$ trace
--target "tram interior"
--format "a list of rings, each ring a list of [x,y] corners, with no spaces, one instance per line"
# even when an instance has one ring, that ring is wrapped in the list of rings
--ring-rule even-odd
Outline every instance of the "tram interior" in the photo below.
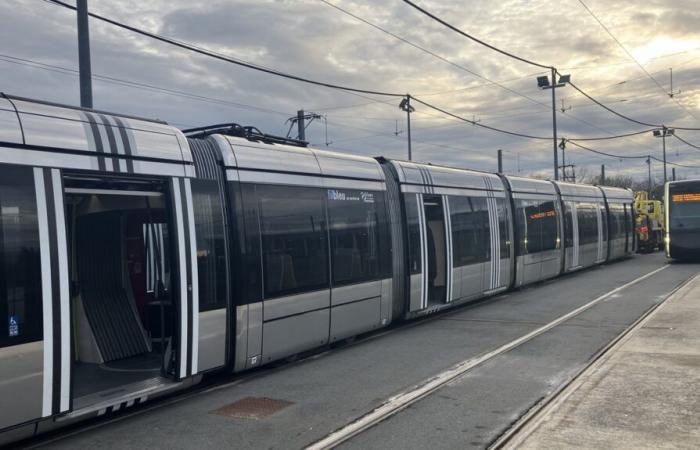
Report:
[[[162,190],[152,190],[153,186],[139,186],[140,191],[134,191],[132,185],[122,187],[119,183],[68,179],[66,183],[66,218],[68,234],[71,288],[71,306],[73,329],[73,396],[76,408],[89,405],[107,391],[167,375],[172,370],[172,324],[174,316],[169,295],[170,290],[169,241],[165,200]]]

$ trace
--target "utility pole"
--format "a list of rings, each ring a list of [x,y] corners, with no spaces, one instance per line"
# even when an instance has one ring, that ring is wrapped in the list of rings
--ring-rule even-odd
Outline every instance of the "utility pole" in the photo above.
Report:
[[[407,113],[407,130],[408,152],[408,160],[411,161],[412,159],[412,154],[411,131],[411,121],[410,117],[411,113],[415,111],[415,108],[411,106],[410,101],[411,97],[410,94],[407,94],[400,103],[399,108]]]
[[[663,159],[663,174],[664,186],[667,181],[667,170],[666,149],[666,140],[665,140],[667,128],[664,125],[663,130],[662,137]]]
[[[649,155],[646,161],[648,166],[648,191],[650,196],[651,196],[652,188],[651,166],[651,160]]]
[[[605,171],[605,165],[603,164],[601,164],[601,176],[600,183],[601,185],[605,185],[605,178],[606,180]]]
[[[676,168],[674,168],[676,167],[672,168],[672,181],[676,181]]]
[[[558,146],[556,115],[557,111],[555,89],[561,87],[565,86],[570,79],[570,75],[561,75],[557,83],[556,77],[557,71],[553,66],[551,69],[551,84],[547,76],[541,76],[537,77],[538,86],[542,89],[551,89],[552,93],[552,113],[553,135],[553,146],[554,168],[554,179],[559,180]]]
[[[297,123],[298,135],[298,139],[302,141],[305,141],[305,119],[304,110],[298,110],[297,113]]]
[[[87,0],[77,0],[76,6],[77,16],[78,41],[79,63],[80,95],[81,107],[88,108],[93,108],[92,92],[90,52],[89,35],[88,12]]]
[[[555,82],[556,72],[553,66],[551,70],[552,86],[551,90],[552,94],[552,106],[553,140],[554,172],[555,170],[555,180],[559,180],[558,171],[558,151],[556,113]]]
[[[503,169],[502,150],[500,149],[499,148],[497,152],[498,168],[498,172],[499,174],[503,173]]]

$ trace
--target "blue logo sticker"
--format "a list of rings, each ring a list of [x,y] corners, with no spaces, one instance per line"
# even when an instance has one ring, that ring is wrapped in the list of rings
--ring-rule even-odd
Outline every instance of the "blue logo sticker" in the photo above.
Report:
[[[14,315],[9,317],[9,324],[8,331],[9,337],[14,337],[19,335],[19,327],[18,320],[17,316],[14,316]]]

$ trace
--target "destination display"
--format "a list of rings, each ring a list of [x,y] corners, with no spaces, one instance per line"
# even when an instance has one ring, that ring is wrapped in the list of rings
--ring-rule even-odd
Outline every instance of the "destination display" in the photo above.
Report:
[[[556,215],[556,211],[552,210],[541,212],[540,212],[529,215],[531,219],[539,219],[547,217],[555,217]]]
[[[700,193],[685,193],[681,194],[673,194],[672,196],[672,200],[674,203],[689,202],[700,202]]]

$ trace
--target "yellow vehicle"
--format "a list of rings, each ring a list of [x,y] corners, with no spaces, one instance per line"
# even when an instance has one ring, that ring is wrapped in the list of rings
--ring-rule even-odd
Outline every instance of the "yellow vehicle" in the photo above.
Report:
[[[640,191],[635,193],[635,201],[634,205],[637,214],[636,219],[636,228],[638,247],[638,252],[645,253],[663,249],[664,221],[663,206],[661,201],[657,200],[650,200],[646,191]]]

